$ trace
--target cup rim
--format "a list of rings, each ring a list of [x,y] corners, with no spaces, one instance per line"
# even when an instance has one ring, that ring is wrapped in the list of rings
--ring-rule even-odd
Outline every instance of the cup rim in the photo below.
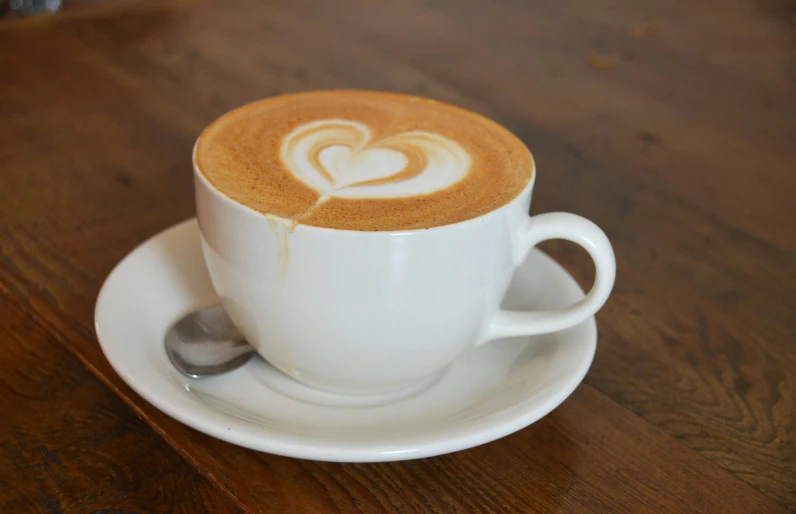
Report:
[[[197,164],[196,156],[199,143],[205,130],[204,128],[195,141],[192,150],[192,165],[194,174],[213,195],[221,201],[236,208],[291,227],[291,230],[311,230],[328,232],[358,234],[404,235],[452,230],[467,225],[481,222],[496,215],[503,210],[508,208],[523,198],[533,190],[537,176],[536,161],[532,153],[525,143],[518,139],[527,150],[531,161],[531,175],[527,183],[515,196],[505,203],[489,211],[474,217],[451,223],[429,227],[421,228],[389,230],[363,230],[329,227],[314,225],[309,224],[254,209],[228,196],[211,183]],[[467,112],[486,119],[492,123],[499,124],[495,121],[473,112],[454,105],[454,107],[468,111]],[[218,118],[222,117],[246,105],[230,110]]]

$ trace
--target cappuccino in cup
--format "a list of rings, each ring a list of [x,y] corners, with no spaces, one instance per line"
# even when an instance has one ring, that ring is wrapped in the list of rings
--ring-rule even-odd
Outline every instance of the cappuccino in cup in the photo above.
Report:
[[[364,91],[324,91],[280,96],[245,105],[217,119],[201,134],[194,148],[194,170],[198,218],[206,264],[222,304],[236,326],[265,359],[286,374],[310,386],[339,393],[372,395],[414,389],[442,373],[464,350],[507,337],[534,335],[568,328],[592,316],[606,300],[614,282],[615,262],[609,241],[595,224],[578,216],[561,212],[528,217],[536,170],[529,149],[507,129],[482,116],[445,103],[401,94]],[[596,264],[596,281],[589,294],[577,304],[554,311],[528,312],[505,310],[500,305],[513,274],[535,244],[546,239],[569,239],[585,248]]]

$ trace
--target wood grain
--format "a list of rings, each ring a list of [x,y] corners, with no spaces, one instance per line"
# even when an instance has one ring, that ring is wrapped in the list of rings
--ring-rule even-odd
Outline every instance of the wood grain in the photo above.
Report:
[[[229,496],[223,495],[139,419],[126,409],[125,405],[63,349],[63,343],[26,316],[4,295],[0,300],[3,317],[0,334],[5,353],[0,361],[0,410],[3,414],[0,435],[0,511],[10,513],[95,512],[99,511],[208,513],[241,512]]]
[[[709,1],[687,5],[674,0],[546,3],[422,0],[399,2],[234,1],[202,1],[184,10],[112,16],[0,32],[0,285],[8,309],[0,309],[0,321],[17,324],[12,346],[33,345],[87,387],[53,385],[66,391],[55,399],[44,398],[54,428],[62,411],[73,417],[96,401],[121,422],[118,439],[92,448],[107,460],[118,459],[143,485],[150,470],[179,470],[200,492],[196,509],[238,506],[252,512],[522,512],[669,511],[772,512],[796,508],[796,208],[793,203],[796,124],[796,38],[786,2]],[[619,270],[615,292],[598,317],[600,345],[585,386],[545,420],[503,440],[467,452],[415,462],[377,465],[320,464],[253,453],[201,435],[160,414],[129,390],[107,365],[92,333],[93,306],[100,284],[115,263],[145,238],[193,214],[189,152],[199,130],[222,112],[245,102],[286,91],[341,87],[373,88],[421,94],[456,103],[491,116],[514,130],[532,149],[541,170],[532,212],[567,210],[587,216],[605,229],[615,246]],[[78,428],[38,431],[18,401],[12,417],[23,428],[18,451],[31,452],[37,439],[52,448],[86,436],[92,425],[117,430],[100,418],[84,417]],[[0,489],[0,502],[19,501],[41,488],[69,506],[85,500],[76,489],[59,489],[42,474],[13,478],[18,495]],[[587,285],[593,273],[585,255],[566,243],[547,243],[544,247]],[[85,457],[59,455],[74,477],[97,472]],[[124,501],[127,486],[111,481],[98,494],[110,504]],[[612,68],[597,71],[587,63],[591,54],[617,56]],[[632,36],[633,27],[655,20],[657,32],[642,38]],[[183,491],[166,487],[161,500],[179,506]],[[18,351],[0,359],[0,371],[23,357]]]

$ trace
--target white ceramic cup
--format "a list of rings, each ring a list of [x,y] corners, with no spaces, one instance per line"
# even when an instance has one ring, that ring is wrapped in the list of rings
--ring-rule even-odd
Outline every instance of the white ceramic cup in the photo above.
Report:
[[[416,386],[441,371],[466,349],[497,339],[546,333],[571,327],[594,315],[608,298],[615,279],[615,259],[611,245],[602,230],[587,219],[566,212],[528,216],[536,170],[527,186],[514,200],[493,211],[470,220],[428,229],[385,232],[366,232],[315,227],[257,212],[225,196],[208,182],[194,161],[197,213],[205,259],[215,289],[234,324],[265,359],[286,374],[310,386],[339,393],[380,394]],[[556,311],[522,312],[500,309],[500,304],[514,272],[534,245],[547,239],[565,239],[581,245],[591,256],[596,266],[596,281],[587,296],[576,304]]]

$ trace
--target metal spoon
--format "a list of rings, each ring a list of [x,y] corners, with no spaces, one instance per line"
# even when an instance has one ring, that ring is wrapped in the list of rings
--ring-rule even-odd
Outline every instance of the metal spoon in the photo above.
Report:
[[[191,378],[200,378],[218,375],[236,369],[246,363],[256,352],[237,330],[221,306],[216,305],[191,312],[184,316],[168,330],[164,340],[166,352],[171,362],[180,373]]]

